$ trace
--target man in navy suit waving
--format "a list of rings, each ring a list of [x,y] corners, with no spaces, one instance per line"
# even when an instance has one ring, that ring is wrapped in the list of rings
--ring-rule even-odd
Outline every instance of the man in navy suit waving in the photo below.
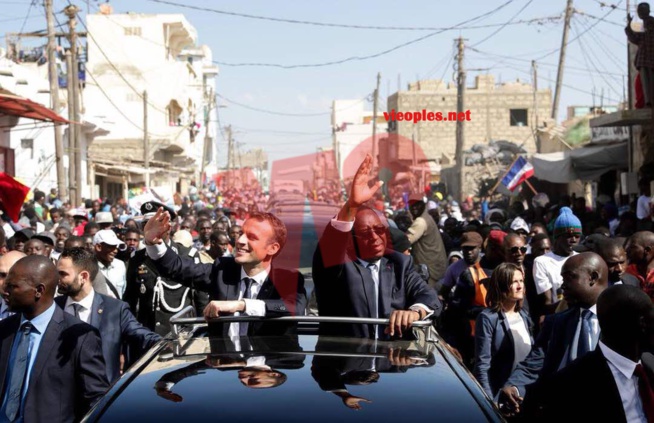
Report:
[[[368,183],[373,159],[368,154],[357,171],[353,181],[350,196],[337,215],[327,226],[314,255],[313,274],[320,315],[371,318],[389,318],[391,323],[385,331],[389,336],[403,335],[403,331],[409,328],[414,321],[438,316],[442,308],[435,291],[429,287],[414,269],[412,257],[391,250],[389,243],[388,223],[383,215],[365,205],[382,185],[381,180],[371,187]],[[355,337],[378,338],[385,335],[378,329],[364,325],[354,325],[348,328]],[[334,330],[343,331],[342,327]]]
[[[59,275],[59,291],[62,295],[55,300],[63,310],[98,329],[102,340],[102,350],[106,365],[106,372],[109,382],[113,382],[120,377],[120,356],[124,345],[130,346],[128,359],[124,368],[137,359],[153,345],[161,339],[159,335],[142,326],[135,318],[129,309],[127,303],[93,291],[92,282],[99,271],[97,262],[92,253],[82,247],[63,250],[58,262],[57,267]]]

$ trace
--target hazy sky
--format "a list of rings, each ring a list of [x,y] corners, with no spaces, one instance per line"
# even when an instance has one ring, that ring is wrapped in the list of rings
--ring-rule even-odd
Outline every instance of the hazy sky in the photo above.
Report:
[[[220,98],[220,124],[233,126],[235,139],[243,151],[260,146],[267,150],[271,159],[315,152],[318,147],[331,145],[330,110],[332,100],[365,98],[374,91],[376,72],[382,72],[381,94],[383,107],[387,95],[397,91],[399,78],[403,90],[408,82],[428,78],[452,80],[454,39],[463,35],[467,45],[479,51],[466,50],[465,65],[469,70],[468,83],[472,83],[476,74],[489,72],[499,81],[520,80],[531,83],[531,60],[538,60],[539,88],[554,88],[566,0],[494,0],[348,1],[282,1],[266,0],[244,1],[171,0],[186,5],[272,18],[362,26],[432,28],[424,30],[359,29],[298,24],[234,16],[158,3],[152,0],[113,0],[114,13],[182,13],[197,30],[199,43],[209,45],[220,69],[216,91],[226,98],[251,107],[289,114],[323,114],[316,116],[281,116],[250,110]],[[626,1],[605,1],[606,7],[598,0],[576,0],[574,6],[579,13],[573,17],[570,40],[580,36],[569,44],[559,118],[563,117],[568,105],[614,104],[623,99],[626,69],[626,43],[624,32]],[[0,23],[5,31],[34,30],[45,29],[42,0],[30,7],[30,0],[1,1]],[[257,63],[287,65],[315,64],[373,55],[430,34],[424,39],[378,57],[328,66],[287,69],[263,66],[228,66],[237,63]],[[437,28],[451,27],[484,14],[489,15],[452,30],[436,31]],[[219,141],[219,155],[225,157],[226,143],[222,137]],[[55,0],[55,10],[62,10],[68,1]],[[87,2],[72,1],[86,12]],[[98,1],[89,0],[91,11],[97,10]],[[552,19],[529,23],[520,22],[547,17]]]

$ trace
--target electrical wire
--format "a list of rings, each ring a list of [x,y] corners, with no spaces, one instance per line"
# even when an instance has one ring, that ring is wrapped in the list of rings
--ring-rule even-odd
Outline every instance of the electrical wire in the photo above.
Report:
[[[598,20],[597,20],[584,31],[566,43],[566,46],[568,46],[594,27],[602,21]],[[560,51],[560,48],[554,50],[550,53],[544,55],[534,60],[539,61],[546,57],[547,57],[556,52]],[[603,19],[605,18],[616,10],[612,8],[612,9],[607,12],[602,18]],[[620,0],[617,5],[618,7],[625,0]]]
[[[486,17],[498,11],[515,0],[509,0],[499,7],[476,17],[467,20],[450,27],[440,29],[437,31],[403,43],[382,51],[372,54],[364,56],[354,56],[342,59],[327,62],[308,64],[285,65],[272,63],[233,63],[217,61],[212,62],[223,66],[244,67],[270,67],[284,69],[306,68],[315,67],[323,67],[341,64],[353,61],[363,61],[379,57],[424,40],[452,29],[461,29],[462,26],[473,21]]]
[[[355,29],[378,30],[409,31],[441,31],[453,29],[452,27],[413,27],[356,25],[311,21],[271,17],[234,12],[186,4],[165,0],[147,0],[151,2],[169,5],[194,10],[244,18],[274,22],[316,26]],[[465,22],[468,23],[491,15],[500,10],[515,0],[509,0],[491,11]],[[476,29],[472,27],[461,28],[462,29]],[[505,24],[496,24],[500,26]],[[457,26],[463,25],[463,23]]]
[[[28,10],[21,26],[19,33],[22,33],[26,24],[26,23],[29,18],[32,8],[35,4],[35,1],[37,0],[32,0],[29,5]]]
[[[230,103],[243,108],[250,110],[259,112],[278,116],[293,117],[306,117],[327,116],[332,114],[332,111],[325,112],[309,113],[288,113],[259,108],[251,106],[235,101],[224,96],[220,94],[216,93],[216,96]],[[336,111],[341,111],[349,109],[365,101],[368,95],[357,102]]]
[[[484,38],[480,41],[474,44],[472,47],[475,47],[481,44],[490,39],[501,31],[508,25],[512,23],[514,19],[522,13],[533,1],[534,0],[529,0],[521,9],[506,22],[486,37]]]

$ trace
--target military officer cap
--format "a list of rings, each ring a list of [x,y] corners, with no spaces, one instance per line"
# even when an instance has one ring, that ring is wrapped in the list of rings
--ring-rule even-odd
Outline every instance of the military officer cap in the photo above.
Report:
[[[177,217],[175,210],[171,207],[156,201],[149,201],[144,203],[143,203],[140,210],[143,216],[143,220],[147,220],[154,216],[158,209],[161,207],[167,212],[168,212],[172,221]]]

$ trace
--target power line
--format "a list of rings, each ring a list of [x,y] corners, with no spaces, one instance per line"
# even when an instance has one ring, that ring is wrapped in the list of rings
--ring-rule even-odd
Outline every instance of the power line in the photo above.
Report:
[[[241,103],[230,99],[220,94],[216,93],[216,96],[230,103],[250,110],[268,114],[280,116],[295,117],[307,117],[326,116],[331,115],[332,111],[325,112],[309,113],[288,113],[275,111],[266,109],[258,108]],[[366,100],[367,97],[364,97],[357,102],[341,109],[335,111],[341,111],[346,110],[355,106]]]
[[[529,0],[521,9],[506,22],[486,37],[484,38],[480,41],[472,45],[475,47],[481,44],[491,38],[497,34],[501,31],[508,25],[533,2],[533,0]]]
[[[581,33],[576,36],[572,39],[567,42],[565,46],[569,45],[574,42],[580,37],[590,30],[595,26],[601,22],[600,20],[596,20],[593,24]],[[544,58],[549,56],[554,53],[559,51],[558,47],[557,49],[534,60],[538,61],[542,60]],[[606,18],[606,17],[616,10],[616,9],[613,8],[607,12],[603,17],[602,15],[602,19]],[[620,0],[617,5],[618,6],[625,0]]]
[[[441,31],[455,29],[452,27],[413,27],[357,25],[334,23],[310,21],[263,16],[222,10],[185,4],[166,0],[147,0],[151,2],[170,5],[195,10],[231,16],[274,22],[327,27],[355,29],[378,30],[409,31]],[[500,6],[485,14],[467,21],[463,23],[471,22],[493,14],[500,10],[515,0],[509,0]],[[490,26],[481,26],[479,27],[468,27],[459,29],[474,29]],[[496,24],[500,26],[505,24]]]
[[[35,1],[37,0],[32,0],[29,5],[28,10],[21,26],[19,33],[22,33],[26,24],[26,23],[29,18],[32,8],[35,4]]]
[[[143,94],[135,88],[119,70],[109,58],[102,48],[100,47],[100,43],[97,42],[93,36],[93,34],[89,31],[84,22],[81,18],[78,13],[77,15],[81,24],[84,28],[87,33],[87,36],[92,40],[107,62],[114,70],[118,75],[135,94],[143,101]],[[167,116],[168,111],[160,108],[148,101],[147,104],[155,110]]]
[[[214,61],[212,62],[223,66],[246,67],[271,67],[285,69],[317,67],[322,67],[346,63],[352,61],[361,61],[379,57],[408,46],[414,44],[442,33],[448,30],[457,29],[462,29],[461,27],[466,24],[493,14],[515,0],[509,0],[499,7],[476,17],[467,20],[450,27],[440,29],[434,32],[395,46],[377,53],[364,56],[356,56],[327,62],[308,64],[285,65],[270,63],[233,63]],[[155,0],[159,2],[164,0]]]
[[[607,80],[603,74],[599,69],[594,60],[589,56],[592,52],[586,45],[584,40],[580,37],[579,41],[583,57],[587,60],[602,79],[607,85],[607,87],[620,97],[621,93],[614,89],[612,84]],[[576,26],[573,26],[573,30],[578,33]],[[623,81],[619,81],[620,83]]]

